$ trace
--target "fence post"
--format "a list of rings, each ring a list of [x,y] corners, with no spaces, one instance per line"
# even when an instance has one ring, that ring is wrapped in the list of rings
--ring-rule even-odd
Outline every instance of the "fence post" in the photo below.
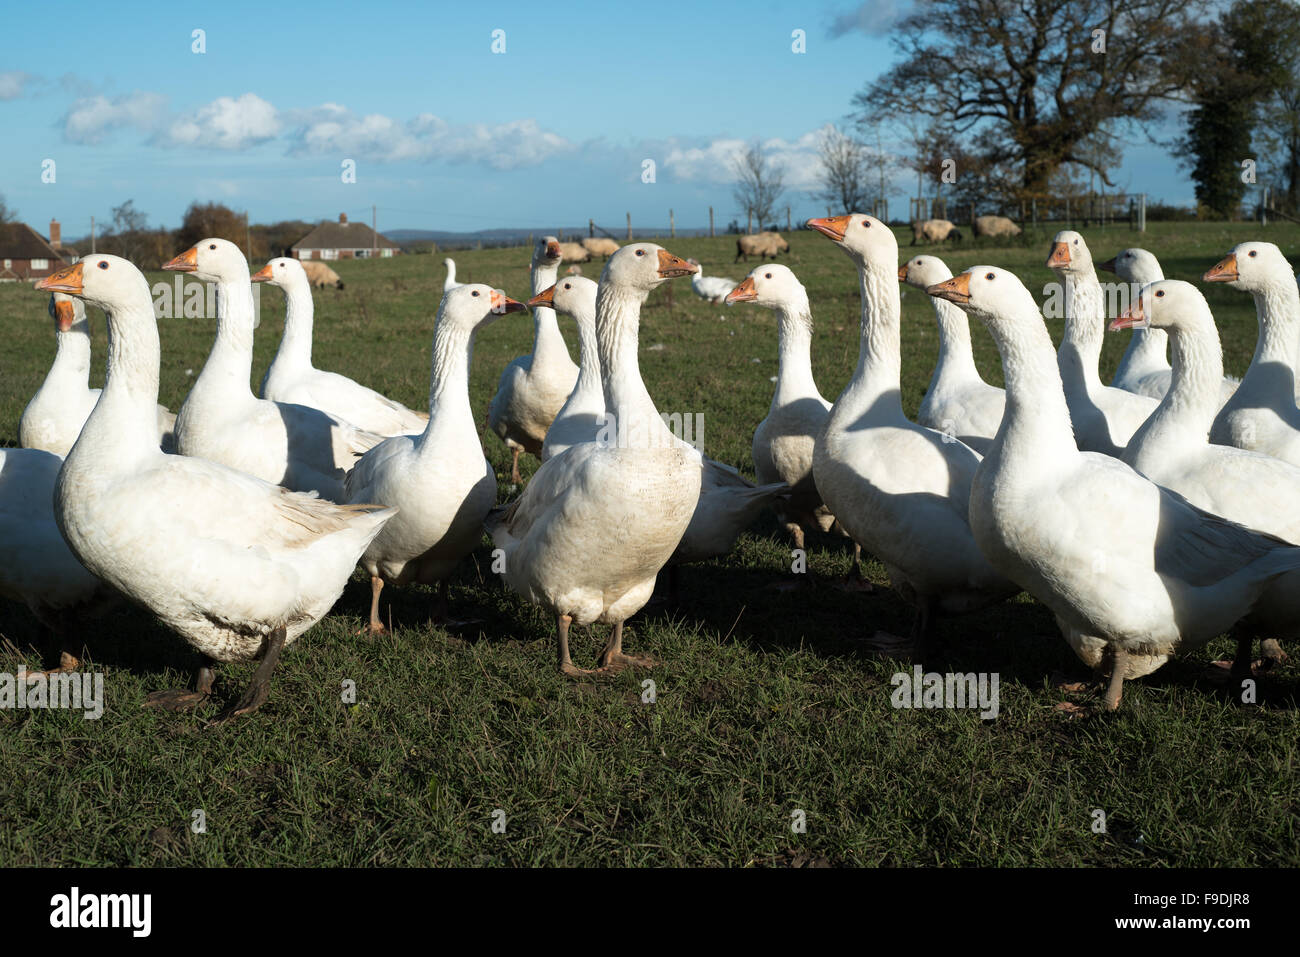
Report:
[[[589,237],[594,239],[594,220],[589,218]]]
[[[753,222],[753,214],[752,210],[749,210],[747,218],[747,234],[752,234],[753,232],[752,226]]]
[[[715,238],[714,223],[714,211],[712,205],[709,208],[709,232],[710,238]]]
[[[791,221],[791,208],[788,204],[786,208],[787,218],[787,232],[792,232]]]
[[[672,208],[670,208],[670,238],[675,238],[675,223],[674,212]]]
[[[1036,227],[1038,223],[1036,201],[1036,197],[1031,197],[1031,208],[1032,224]]]
[[[1146,194],[1142,193],[1139,197],[1139,231],[1145,232],[1146,228]]]
[[[630,211],[626,214],[627,218],[627,241],[630,242],[632,241],[632,229]]]

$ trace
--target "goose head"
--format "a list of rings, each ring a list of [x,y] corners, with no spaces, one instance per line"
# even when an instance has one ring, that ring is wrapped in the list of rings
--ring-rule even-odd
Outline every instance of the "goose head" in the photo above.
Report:
[[[601,277],[601,286],[607,283],[627,286],[648,293],[668,279],[695,274],[698,269],[655,243],[634,243],[622,247],[610,256]]]
[[[239,247],[233,243],[219,238],[207,238],[163,265],[163,270],[192,273],[198,279],[211,282],[232,282],[249,279],[247,260]]]
[[[1081,275],[1093,270],[1093,261],[1086,243],[1080,233],[1070,230],[1062,230],[1056,234],[1046,265],[1059,275]]]
[[[473,332],[480,330],[506,314],[527,311],[527,306],[522,302],[510,298],[502,291],[481,283],[471,283],[453,289],[444,294],[439,310],[439,321]]]
[[[526,305],[532,309],[540,306],[552,308],[558,312],[570,316],[594,316],[598,284],[594,281],[581,276],[572,275],[558,281],[529,300]]]
[[[454,268],[454,259],[447,257],[449,258],[444,258],[443,263],[444,267],[450,269]]]
[[[953,277],[952,272],[942,260],[937,257],[926,255],[920,255],[910,259],[898,268],[898,276],[899,280],[917,288],[924,289]]]
[[[886,224],[873,216],[859,213],[852,213],[839,216],[809,219],[806,225],[831,239],[852,259],[859,264],[887,264],[891,271],[896,268],[898,256],[897,240]]]
[[[786,265],[774,264],[757,266],[738,286],[727,295],[724,301],[728,306],[740,302],[753,302],[767,308],[776,309],[806,299],[806,292],[794,273]]]
[[[1207,282],[1224,282],[1235,288],[1250,292],[1259,291],[1280,278],[1290,280],[1291,270],[1287,260],[1274,243],[1252,241],[1241,243],[1234,247],[1230,254],[1205,273],[1203,279]]]
[[[1174,328],[1189,321],[1192,316],[1209,311],[1203,295],[1192,284],[1178,280],[1159,280],[1145,286],[1139,295],[1109,326],[1112,331],[1128,328]]]
[[[981,265],[972,267],[961,274],[927,288],[928,295],[955,303],[969,313],[976,315],[992,331],[1011,331],[1026,315],[1039,316],[1037,304],[1032,294],[1015,274],[998,267]]]
[[[1135,247],[1122,250],[1113,258],[1100,264],[1098,268],[1115,274],[1125,281],[1143,286],[1163,278],[1162,269],[1156,257],[1145,249]]]
[[[116,256],[107,254],[93,254],[84,257],[78,262],[38,281],[34,288],[68,295],[102,308],[112,316],[120,316],[124,306],[135,300],[144,304],[151,314],[149,288],[144,276],[131,262]]]
[[[304,269],[298,260],[290,257],[279,257],[269,261],[263,268],[249,278],[255,283],[265,282],[283,289],[287,292],[291,289],[311,289]]]
[[[79,327],[89,331],[84,306],[81,300],[62,292],[52,292],[48,304],[48,313],[54,321],[56,332],[61,333],[69,332],[75,327]]]
[[[542,266],[558,266],[562,258],[561,248],[558,238],[554,236],[543,236],[536,241],[531,262],[533,269]]]

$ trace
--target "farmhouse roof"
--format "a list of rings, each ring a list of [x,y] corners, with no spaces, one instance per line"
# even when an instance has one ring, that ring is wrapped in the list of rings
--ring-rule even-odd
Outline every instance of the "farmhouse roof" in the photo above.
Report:
[[[385,248],[400,249],[398,245],[381,234],[372,242],[375,233],[367,224],[356,222],[339,222],[327,221],[318,225],[292,247],[295,250],[304,249],[352,249]]]
[[[0,224],[0,259],[45,259],[66,261],[68,250],[56,250],[39,234],[24,223]]]

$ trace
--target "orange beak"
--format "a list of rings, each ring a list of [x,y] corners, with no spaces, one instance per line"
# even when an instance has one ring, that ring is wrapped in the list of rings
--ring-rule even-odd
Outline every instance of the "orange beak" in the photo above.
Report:
[[[162,266],[162,269],[169,271],[188,272],[194,272],[197,268],[197,247],[195,246],[180,254]]]
[[[725,298],[724,302],[728,305],[738,302],[751,301],[756,300],[757,295],[754,283],[752,277],[746,277],[743,281],[729,292]]]
[[[71,266],[60,270],[40,280],[35,284],[35,288],[39,290],[57,291],[75,295],[81,294],[83,287],[83,264],[79,262]]]
[[[658,273],[661,278],[672,278],[694,274],[698,271],[698,267],[692,265],[684,260],[669,253],[661,248],[658,253],[658,261],[659,265]]]
[[[1071,259],[1068,245],[1062,242],[1058,242],[1053,244],[1049,257],[1046,263],[1047,267],[1052,268],[1063,268],[1070,265]]]
[[[510,298],[499,290],[493,290],[490,298],[491,312],[499,314],[506,314],[514,312],[526,312],[528,307],[522,302]]]
[[[1239,278],[1237,262],[1234,254],[1230,254],[1214,266],[1203,275],[1203,280],[1207,282],[1233,282]]]
[[[959,304],[970,302],[970,273],[963,273],[948,280],[931,286],[926,289],[927,294],[933,297],[940,298]]]
[[[532,309],[541,306],[554,308],[554,296],[557,284],[553,284],[527,301],[527,306]]]
[[[272,265],[269,261],[263,268],[250,277],[250,281],[254,283],[271,281],[273,277]]]
[[[806,225],[810,228],[817,230],[838,243],[843,240],[851,217],[846,215],[832,217],[814,218],[807,221]]]
[[[1149,326],[1142,307],[1142,297],[1140,296],[1118,317],[1108,327],[1111,332],[1137,326]]]
[[[52,306],[58,331],[65,332],[70,330],[75,321],[75,310],[72,302],[64,300],[54,300]]]
[[[561,258],[561,248],[558,241],[548,241],[546,249],[546,254],[548,258],[555,259]]]
[[[906,263],[898,268],[898,278],[900,282],[907,282],[908,268]]]
[[[1116,273],[1116,268],[1117,257],[1113,258],[1098,265],[1101,270],[1107,271],[1112,273]]]

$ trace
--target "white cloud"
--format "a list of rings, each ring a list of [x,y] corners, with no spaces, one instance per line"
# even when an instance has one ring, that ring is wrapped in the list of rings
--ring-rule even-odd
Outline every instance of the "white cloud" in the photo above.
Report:
[[[281,129],[279,115],[272,104],[252,93],[246,93],[238,98],[221,97],[195,111],[192,115],[176,117],[159,136],[158,141],[161,145],[194,147],[225,150],[239,150],[265,142],[277,136]]]
[[[453,163],[482,163],[497,169],[513,169],[536,165],[554,155],[573,149],[573,145],[560,135],[541,129],[534,119],[522,119],[494,125],[480,124],[453,126],[435,115],[426,113],[404,122],[382,114],[358,115],[337,103],[328,103],[295,115],[297,126],[290,135],[289,153],[294,154],[318,154],[329,153],[381,162],[416,160],[440,160]]]
[[[916,0],[865,0],[852,9],[841,12],[834,17],[829,28],[829,34],[833,39],[856,30],[871,36],[885,36],[900,22],[915,11]]]
[[[671,145],[662,164],[679,180],[723,184],[735,181],[735,161],[750,146],[750,141],[736,138],[721,138],[699,146],[688,147]],[[801,190],[814,187],[817,182],[819,163],[817,145],[825,127],[804,134],[793,140],[773,138],[759,141],[767,157],[784,168],[784,183],[786,188]]]
[[[145,132],[151,132],[160,126],[166,116],[166,98],[159,94],[139,91],[110,98],[101,95],[79,98],[63,117],[64,137],[71,142],[93,145],[102,142],[109,133],[120,128],[131,128]]]
[[[0,101],[16,99],[23,95],[25,88],[35,77],[22,71],[0,71]]]

